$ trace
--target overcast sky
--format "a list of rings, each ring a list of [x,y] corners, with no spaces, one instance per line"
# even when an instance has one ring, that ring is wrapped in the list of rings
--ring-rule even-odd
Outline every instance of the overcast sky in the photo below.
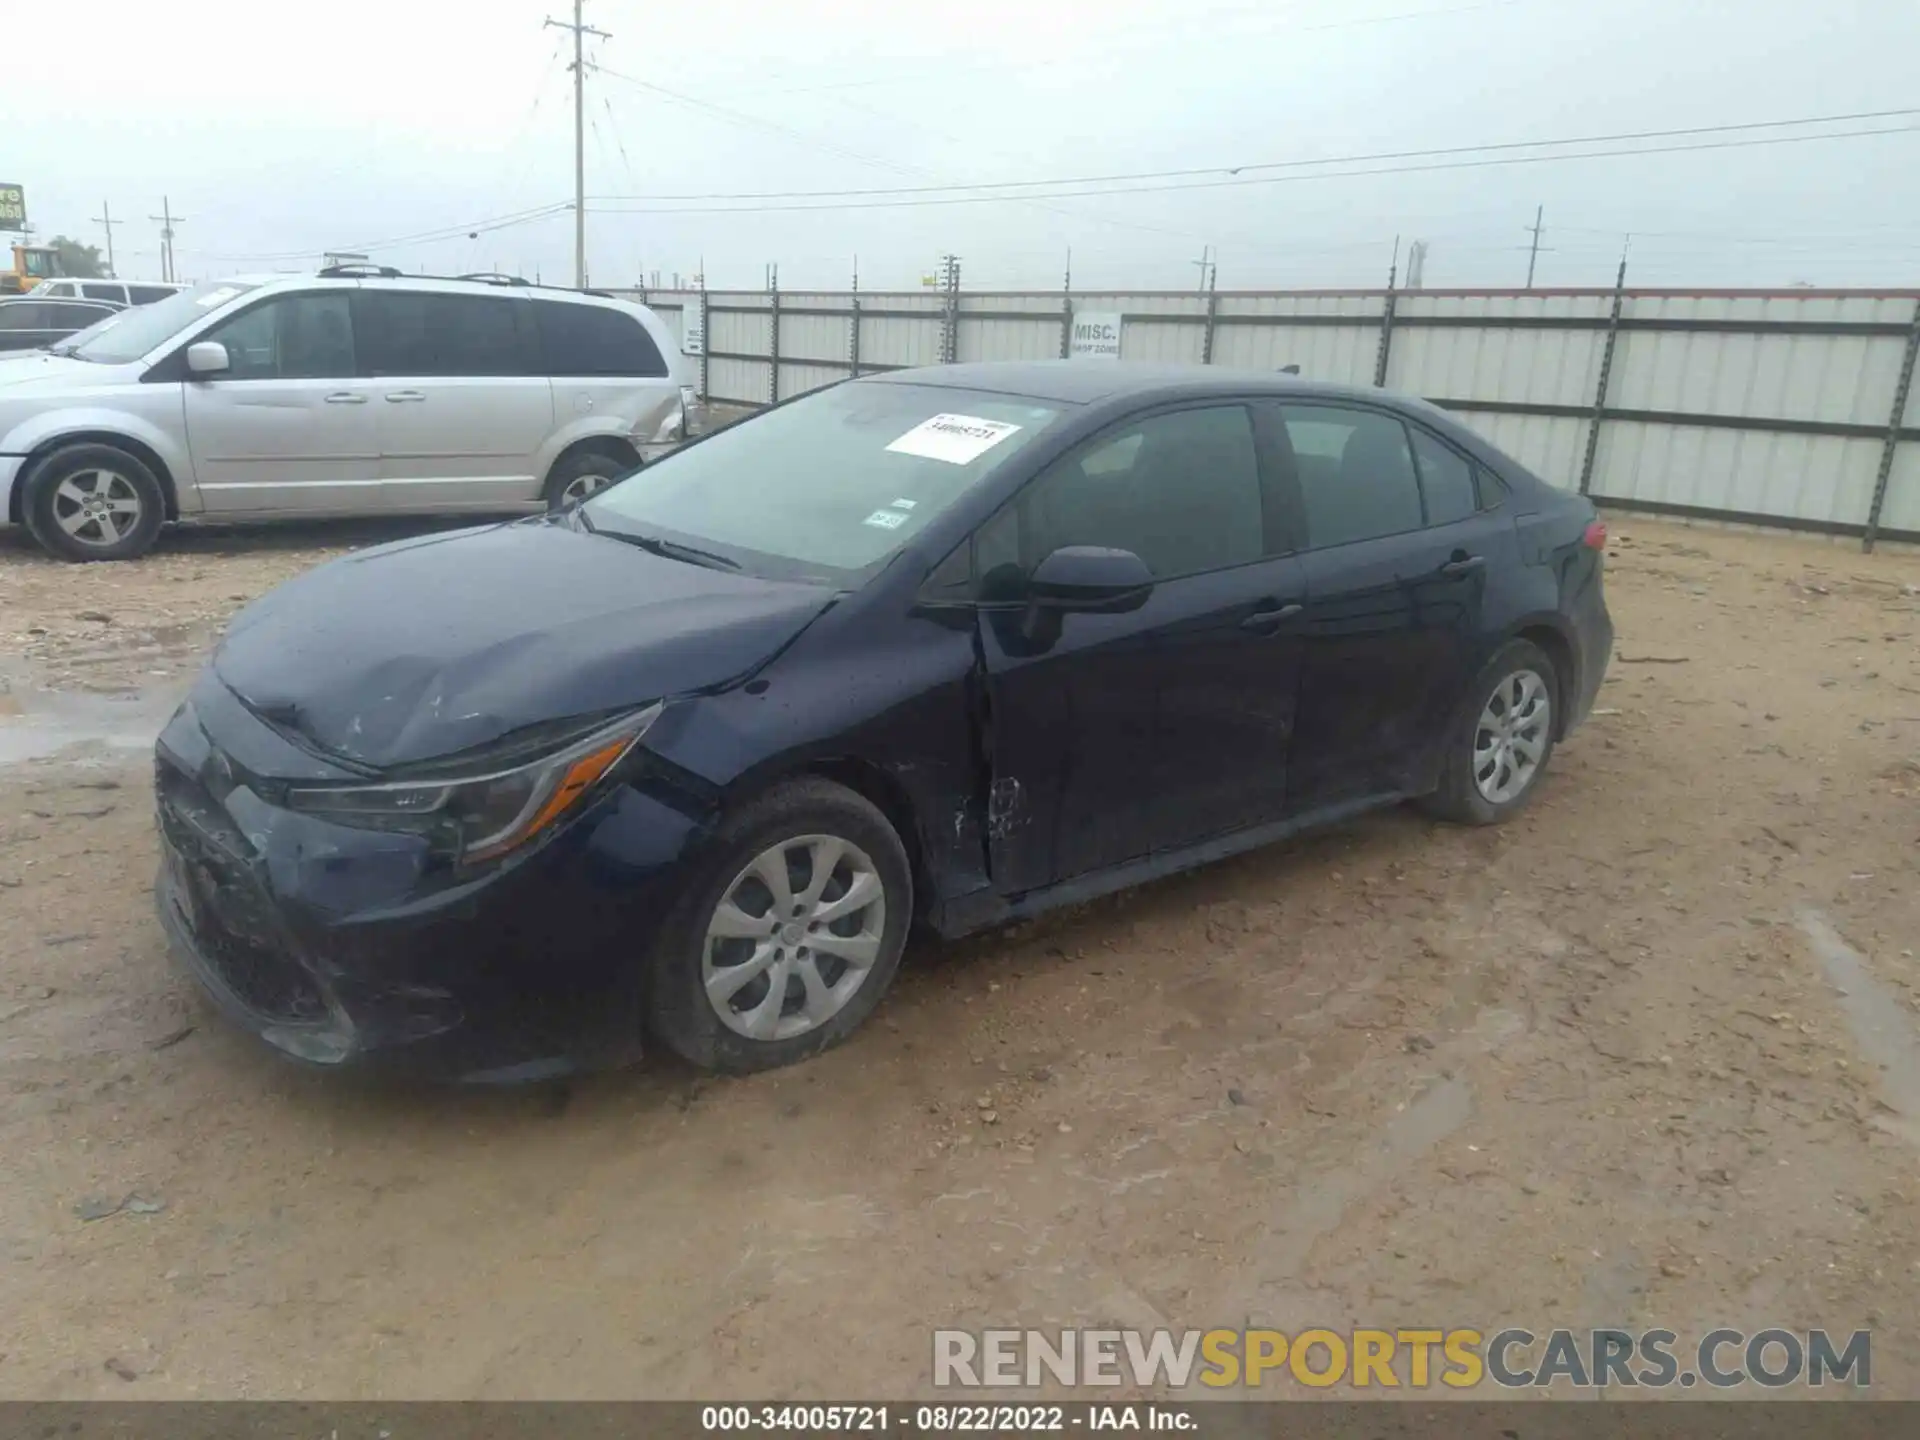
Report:
[[[1190,287],[1203,245],[1215,247],[1220,287],[1379,285],[1398,237],[1429,241],[1428,286],[1519,284],[1535,205],[1546,207],[1539,285],[1608,284],[1629,231],[1632,279],[1643,284],[1920,284],[1920,114],[1821,126],[1897,133],[1724,149],[1355,176],[1233,167],[1920,108],[1920,2],[1900,0],[981,0],[942,4],[860,0],[824,5],[586,0],[586,19],[612,36],[589,41],[587,170],[592,283],[631,285],[644,269],[755,289],[776,260],[782,288],[845,287],[857,253],[863,289],[912,286],[952,250],[970,288],[1056,288],[1070,248],[1076,286]],[[43,64],[12,48],[0,102],[0,179],[23,184],[38,239],[63,233],[102,243],[102,201],[111,205],[119,273],[157,277],[161,196],[179,213],[179,268],[188,277],[307,266],[325,249],[361,249],[412,270],[505,269],[570,281],[573,219],[567,211],[491,229],[480,223],[569,201],[573,182],[570,41],[541,21],[571,10],[559,0],[318,0],[284,7],[251,0],[95,0],[86,10],[87,43]],[[1200,188],[1042,201],[967,203],[924,187],[1210,169]],[[719,215],[713,195],[850,190],[920,193],[747,202],[788,208]],[[1790,129],[1643,143],[1665,145],[1801,135]],[[1441,164],[1441,157],[1322,166],[1330,171]]]

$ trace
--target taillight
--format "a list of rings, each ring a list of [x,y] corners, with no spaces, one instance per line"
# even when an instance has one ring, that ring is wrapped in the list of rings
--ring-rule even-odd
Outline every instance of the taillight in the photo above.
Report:
[[[1600,520],[1595,520],[1586,527],[1581,542],[1588,548],[1598,551],[1604,551],[1608,538],[1608,531],[1606,523]]]

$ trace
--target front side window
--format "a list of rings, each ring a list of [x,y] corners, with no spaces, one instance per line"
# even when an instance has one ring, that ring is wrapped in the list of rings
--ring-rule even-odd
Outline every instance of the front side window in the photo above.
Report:
[[[396,377],[464,377],[528,375],[532,370],[526,339],[521,328],[521,307],[525,302],[510,298],[416,291],[366,289],[359,295],[358,311],[367,317],[362,341],[370,375]]]
[[[1288,404],[1281,411],[1299,480],[1310,546],[1321,548],[1418,530],[1424,523],[1421,495],[1405,427],[1399,420],[1372,410]]]
[[[605,534],[662,538],[712,551],[753,573],[845,583],[880,564],[949,506],[1008,462],[1058,419],[1062,408],[1010,396],[889,382],[850,382],[811,394],[708,436],[600,493],[580,507],[590,527]]]
[[[669,370],[650,334],[636,317],[609,307],[559,301],[533,301],[547,373],[555,377],[665,377]]]
[[[1242,405],[1220,405],[1155,415],[1106,433],[1036,478],[1013,504],[978,532],[975,563],[987,599],[1003,593],[1056,548],[1087,545],[1137,553],[1156,578],[1164,579],[1227,568],[1261,559],[1265,551],[1260,476],[1251,417]]]
[[[282,296],[263,302],[210,330],[200,339],[222,343],[227,349],[230,369],[218,378],[230,380],[340,379],[354,377],[357,370],[347,294],[336,291]]]

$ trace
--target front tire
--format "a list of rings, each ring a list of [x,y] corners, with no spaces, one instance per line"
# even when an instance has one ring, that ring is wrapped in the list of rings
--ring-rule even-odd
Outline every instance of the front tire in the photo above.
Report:
[[[1561,682],[1550,656],[1531,642],[1515,639],[1497,652],[1477,676],[1448,739],[1439,788],[1422,804],[1433,815],[1462,825],[1499,824],[1528,805],[1552,756]]]
[[[682,900],[663,928],[649,983],[649,1027],[657,1039],[697,1067],[746,1074],[795,1063],[841,1042],[873,1012],[897,972],[913,912],[912,871],[900,837],[882,813],[860,795],[828,780],[806,779],[778,786],[725,818],[699,861]]]
[[[87,443],[63,447],[38,465],[28,480],[22,512],[29,531],[43,548],[61,558],[78,562],[132,559],[151,549],[165,518],[165,499],[158,479],[141,459],[111,444]]]

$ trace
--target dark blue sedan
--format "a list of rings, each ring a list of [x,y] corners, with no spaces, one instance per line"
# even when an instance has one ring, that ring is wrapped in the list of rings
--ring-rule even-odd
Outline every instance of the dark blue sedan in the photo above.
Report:
[[[1083,362],[948,366],[865,378],[803,396],[693,444],[562,514],[391,544],[323,565],[244,610],[158,745],[159,911],[176,953],[224,1011],[284,1053],[317,1064],[375,1063],[473,1080],[525,1080],[630,1059],[651,1039],[704,1066],[742,1072],[796,1061],[846,1037],[881,1003],[915,923],[956,936],[1207,862],[1370,808],[1414,798],[1453,822],[1496,823],[1526,804],[1601,683],[1613,636],[1601,589],[1605,532],[1588,500],[1554,490],[1430,405],[1273,375]]]

